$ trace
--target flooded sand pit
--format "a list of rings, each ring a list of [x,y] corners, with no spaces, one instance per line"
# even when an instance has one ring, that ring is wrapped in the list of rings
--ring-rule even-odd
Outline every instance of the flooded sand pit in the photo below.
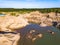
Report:
[[[19,45],[60,45],[60,31],[52,26],[50,26],[42,27],[36,24],[30,24],[21,29],[19,29],[15,32],[19,32],[21,35],[21,40],[19,41]],[[30,38],[27,37],[30,36]],[[40,34],[42,35],[37,35]],[[32,34],[31,32],[32,30]],[[35,30],[35,31],[34,32],[34,30]],[[49,31],[50,31],[50,32],[49,33]],[[39,36],[40,36],[40,37],[39,38]],[[42,37],[41,38],[41,36],[42,36]],[[33,40],[35,41],[32,41]]]
[[[60,45],[60,31],[52,26],[41,27],[40,25],[37,25],[37,24],[30,24],[20,29],[16,30],[16,32],[4,32],[2,31],[0,32],[0,36],[2,34],[2,35],[5,35],[5,36],[3,40],[6,39],[9,42],[10,45],[12,45],[11,41],[16,40],[16,42],[18,41],[18,43],[14,43],[18,45]],[[6,43],[6,45],[9,45]],[[20,35],[18,33],[20,33]],[[14,37],[14,39],[12,39]],[[17,38],[18,35],[18,38]],[[9,35],[9,36],[8,35]],[[11,38],[12,37],[12,38]],[[15,37],[16,37],[16,38]],[[9,39],[9,40],[8,40]],[[17,39],[17,40],[16,39]],[[1,41],[1,40],[0,40]],[[3,43],[3,42],[2,42]],[[1,43],[0,44],[1,44]]]

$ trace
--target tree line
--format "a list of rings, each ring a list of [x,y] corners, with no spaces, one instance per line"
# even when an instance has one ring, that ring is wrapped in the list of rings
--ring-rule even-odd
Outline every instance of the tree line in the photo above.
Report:
[[[24,8],[20,9],[8,8],[0,8],[0,12],[28,12],[28,13],[32,11],[39,11],[43,13],[55,12],[60,13],[60,8],[31,8],[33,9],[29,8]]]

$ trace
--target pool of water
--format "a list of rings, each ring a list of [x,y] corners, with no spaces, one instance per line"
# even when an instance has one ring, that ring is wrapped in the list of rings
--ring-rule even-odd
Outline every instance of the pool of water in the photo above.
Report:
[[[60,31],[56,28],[52,26],[42,27],[40,25],[34,24],[30,24],[25,27],[21,29],[18,29],[17,32],[21,33],[21,38],[18,43],[18,45],[60,45]],[[34,37],[32,39],[28,39],[27,35],[29,34],[31,30],[35,30],[37,32],[32,33],[32,35],[30,36]],[[38,33],[39,35],[39,33],[43,35],[42,38],[37,38],[34,42],[31,40],[37,36]],[[50,33],[53,32],[54,32],[54,34]],[[48,30],[50,31],[52,32],[48,32]]]
[[[5,14],[0,14],[0,16],[5,16]]]

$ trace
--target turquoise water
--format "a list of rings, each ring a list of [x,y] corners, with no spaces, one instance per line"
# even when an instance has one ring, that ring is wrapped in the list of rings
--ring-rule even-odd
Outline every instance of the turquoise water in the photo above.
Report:
[[[0,16],[5,16],[5,14],[0,14]]]
[[[19,42],[18,41],[19,44],[17,45],[60,45],[60,31],[56,28],[52,26],[46,27],[40,27],[39,25],[33,24],[29,24],[31,25],[27,25],[27,26],[23,28],[18,31],[19,32],[21,33],[21,38]],[[30,33],[28,32],[32,30],[33,29],[37,31],[35,33],[35,34],[33,33],[33,38],[35,35],[36,34],[39,33],[43,34],[43,37],[41,38],[37,38],[33,43],[31,39],[27,39],[27,36],[26,35]],[[52,35],[51,33],[47,32],[48,30],[52,31],[56,34]]]

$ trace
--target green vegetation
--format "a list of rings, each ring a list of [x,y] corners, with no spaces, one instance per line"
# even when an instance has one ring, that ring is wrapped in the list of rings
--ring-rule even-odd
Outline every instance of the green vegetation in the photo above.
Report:
[[[13,16],[17,15],[15,13],[11,13],[12,17]]]
[[[29,9],[31,8],[26,9],[24,8],[20,9],[8,8],[0,8],[0,12],[19,12],[23,13],[28,12],[28,13],[32,11],[39,11],[43,13],[53,12],[57,12],[60,13],[60,8],[37,8]]]

